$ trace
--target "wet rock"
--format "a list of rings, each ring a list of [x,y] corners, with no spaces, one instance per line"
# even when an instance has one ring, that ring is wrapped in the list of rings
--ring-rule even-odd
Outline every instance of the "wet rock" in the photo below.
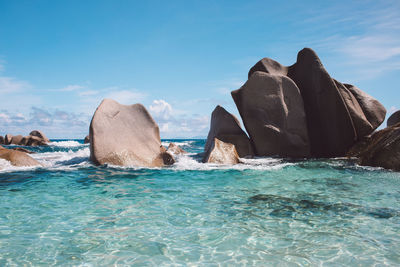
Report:
[[[222,164],[231,165],[239,163],[239,156],[236,150],[234,145],[229,143],[225,143],[214,137],[214,141],[209,153],[204,157],[203,162],[208,163]]]
[[[4,148],[5,147],[0,146],[0,158],[4,159],[10,162],[12,165],[17,166],[36,166],[41,164],[25,153],[20,151],[13,150]]]
[[[367,137],[363,140],[352,147],[347,154],[348,157],[358,157],[360,165],[378,167],[400,171],[400,123],[399,123],[392,126],[376,132],[369,137]]]
[[[140,104],[129,105],[122,105],[115,101],[110,99],[104,99],[94,113],[90,126],[90,158],[96,164],[111,164],[125,166],[159,167],[172,164],[173,160],[172,155],[165,151],[165,149],[161,144],[158,126],[153,119],[144,106]]]
[[[87,136],[85,136],[84,140],[84,144],[86,144],[90,143],[90,139],[88,134]]]
[[[177,155],[182,154],[186,154],[187,152],[180,147],[174,143],[170,143],[168,147],[167,152],[169,152],[169,153]]]
[[[235,116],[229,113],[222,107],[218,105],[212,113],[211,119],[210,128],[204,150],[207,157],[211,151],[215,138],[223,142],[228,143],[235,145],[238,155],[243,158],[246,157],[254,157],[254,152],[252,146],[248,137],[242,129],[238,120]]]

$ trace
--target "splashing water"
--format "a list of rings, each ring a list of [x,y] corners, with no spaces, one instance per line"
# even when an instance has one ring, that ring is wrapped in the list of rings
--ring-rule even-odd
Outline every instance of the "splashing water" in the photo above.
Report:
[[[294,161],[276,158],[243,159],[241,164],[230,166],[200,163],[196,154],[202,152],[205,140],[162,140],[165,147],[172,141],[186,149],[190,154],[177,156],[175,165],[163,168],[151,168],[95,166],[89,162],[89,147],[80,140],[55,140],[50,146],[31,148],[36,154],[31,155],[44,166],[24,168],[11,166],[7,161],[0,160],[0,266],[40,265],[91,266],[127,265],[131,266],[200,265],[246,266],[285,265],[295,266],[320,265],[344,266],[365,265],[395,266],[400,264],[400,173],[376,168],[358,166],[352,161],[341,159]]]

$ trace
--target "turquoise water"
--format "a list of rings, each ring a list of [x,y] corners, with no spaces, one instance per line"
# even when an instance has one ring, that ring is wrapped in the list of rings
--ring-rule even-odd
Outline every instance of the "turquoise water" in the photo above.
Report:
[[[204,140],[176,140],[178,144],[194,154],[178,157],[175,166],[158,169],[126,168],[109,166],[95,167],[88,162],[89,148],[80,141],[55,141],[47,148],[34,148],[38,153],[32,155],[45,165],[39,168],[17,168],[0,161],[0,184],[0,266],[48,265],[75,266],[169,266],[317,266],[400,266],[400,173],[374,168],[361,167],[350,161],[339,159],[303,161],[288,161],[270,158],[248,160],[233,167],[197,163],[194,153],[202,151]]]

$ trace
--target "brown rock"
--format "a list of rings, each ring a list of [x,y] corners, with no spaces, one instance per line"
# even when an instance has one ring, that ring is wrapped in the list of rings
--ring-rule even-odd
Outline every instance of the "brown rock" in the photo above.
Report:
[[[347,156],[352,157],[359,157],[359,165],[378,167],[400,171],[400,123],[376,132],[369,137],[353,146],[347,154]]]
[[[211,118],[210,128],[205,146],[205,158],[210,153],[213,146],[214,139],[216,138],[220,140],[225,143],[229,143],[234,145],[240,157],[253,157],[254,153],[252,145],[249,139],[246,134],[242,129],[238,120],[235,116],[229,113],[222,107],[218,105],[212,113]]]
[[[44,135],[44,133],[38,130],[33,130],[35,131],[31,131],[29,135],[32,136],[34,136],[40,138],[43,142],[47,143],[51,141]]]
[[[7,145],[11,144],[11,141],[13,136],[10,134],[6,134],[4,140],[5,138],[4,144]]]
[[[182,154],[186,154],[187,152],[180,147],[174,143],[170,143],[168,147],[167,152],[171,152],[169,153],[177,155]]]
[[[387,122],[387,126],[389,127],[394,125],[398,123],[400,123],[400,110],[399,110],[395,112],[388,118]]]
[[[86,144],[90,143],[90,139],[88,134],[84,139],[84,144]]]
[[[4,137],[2,136],[0,136],[0,145],[4,144]]]
[[[9,144],[18,145],[19,145],[21,141],[23,138],[23,136],[21,135],[16,135],[18,136],[13,136],[11,140],[11,143]]]
[[[11,164],[15,166],[36,166],[41,164],[25,153],[23,152],[7,149],[4,148],[0,146],[0,158],[10,161]]]
[[[124,166],[133,166],[156,167],[172,164],[174,160],[170,154],[162,147],[159,132],[159,128],[144,106],[140,104],[130,105],[122,105],[115,101],[110,99],[104,99],[95,112],[92,119],[90,127],[90,156],[92,161],[96,164],[106,164],[106,163]]]
[[[285,76],[266,73],[257,71],[252,74],[247,82],[239,89],[232,92],[232,96],[238,109],[255,150],[255,154],[259,156],[274,156],[274,155],[286,157],[305,157],[309,156],[310,152],[304,107],[300,92],[295,83],[290,79]]]
[[[215,138],[209,154],[203,160],[203,162],[207,163],[224,164],[230,165],[239,163],[239,156],[233,144],[225,143],[216,138]]]
[[[283,75],[289,77],[296,84],[300,91],[303,99],[306,116],[309,139],[311,152],[311,156],[318,157],[328,157],[343,156],[350,147],[357,141],[370,134],[383,122],[386,112],[385,108],[376,100],[353,85],[340,83],[329,76],[317,55],[312,49],[305,48],[298,53],[297,61],[293,66],[286,67],[271,59],[265,58],[258,62],[249,72],[249,79],[258,71],[260,71],[274,75]]]
[[[11,149],[14,150],[22,152],[29,154],[33,154],[36,152],[33,152],[24,148],[20,147],[15,147]]]

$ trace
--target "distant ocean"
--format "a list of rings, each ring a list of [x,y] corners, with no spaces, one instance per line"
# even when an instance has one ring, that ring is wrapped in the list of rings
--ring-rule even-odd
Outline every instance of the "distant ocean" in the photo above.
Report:
[[[376,168],[358,166],[355,162],[344,159],[293,161],[276,158],[248,159],[242,164],[227,166],[200,163],[195,155],[203,150],[205,140],[162,140],[165,146],[172,141],[191,153],[178,157],[174,166],[154,169],[107,166],[93,166],[89,161],[89,147],[80,140],[53,140],[50,146],[29,148],[38,153],[31,155],[45,166],[30,168],[12,167],[5,160],[0,160],[0,266],[109,266],[113,265],[122,266],[284,266],[391,266],[400,265],[400,173]]]

